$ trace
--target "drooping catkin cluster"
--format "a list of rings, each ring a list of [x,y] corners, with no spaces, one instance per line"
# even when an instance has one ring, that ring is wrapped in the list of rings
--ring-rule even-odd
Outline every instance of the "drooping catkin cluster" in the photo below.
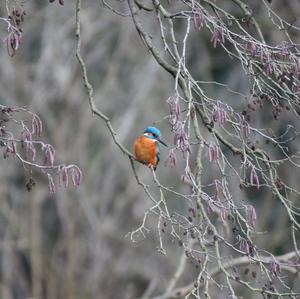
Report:
[[[41,140],[43,129],[42,121],[38,115],[26,108],[12,108],[0,105],[0,146],[2,153],[4,159],[15,158],[10,161],[18,160],[22,163],[25,169],[28,170],[29,175],[29,179],[26,185],[29,192],[35,183],[32,177],[32,170],[36,170],[46,175],[48,179],[49,193],[55,193],[57,186],[62,186],[67,187],[71,184],[76,187],[80,185],[82,177],[82,173],[80,169],[77,165],[72,164],[56,163],[56,151],[52,145]]]
[[[14,8],[10,11],[8,11],[8,15],[6,18],[0,17],[0,21],[2,21],[6,23],[7,29],[7,36],[3,39],[5,43],[7,51],[7,54],[12,57],[15,55],[17,50],[19,49],[22,37],[23,30],[21,27],[22,24],[26,15],[26,11],[21,8]]]

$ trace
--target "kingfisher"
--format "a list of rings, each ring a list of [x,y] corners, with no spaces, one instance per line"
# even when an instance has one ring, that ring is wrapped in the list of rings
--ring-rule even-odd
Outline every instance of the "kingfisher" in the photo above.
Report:
[[[161,140],[161,134],[160,130],[152,126],[148,126],[144,131],[143,135],[137,137],[134,143],[134,149],[136,160],[150,167],[153,167],[154,170],[156,170],[157,165],[160,160],[160,143],[167,147],[167,144]]]

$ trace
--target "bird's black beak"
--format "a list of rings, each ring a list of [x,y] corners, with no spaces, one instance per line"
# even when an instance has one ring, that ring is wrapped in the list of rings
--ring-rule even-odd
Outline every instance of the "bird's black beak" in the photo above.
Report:
[[[165,146],[168,147],[166,143],[160,139],[158,139],[159,142]]]

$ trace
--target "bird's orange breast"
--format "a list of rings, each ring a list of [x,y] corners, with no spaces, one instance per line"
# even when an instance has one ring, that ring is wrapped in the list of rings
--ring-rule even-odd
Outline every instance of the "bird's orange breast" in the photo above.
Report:
[[[140,136],[135,140],[134,145],[134,150],[136,159],[140,162],[149,166],[156,166],[158,161],[157,160],[157,146],[156,142],[152,139],[148,138],[144,136]]]

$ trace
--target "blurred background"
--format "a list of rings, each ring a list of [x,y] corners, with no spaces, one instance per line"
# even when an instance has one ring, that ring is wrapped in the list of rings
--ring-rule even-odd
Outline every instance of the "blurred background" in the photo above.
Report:
[[[167,257],[158,253],[157,219],[149,217],[146,224],[150,230],[145,239],[138,238],[134,244],[125,234],[141,226],[144,213],[152,204],[136,181],[131,169],[129,160],[114,144],[104,122],[91,114],[83,85],[81,72],[75,56],[75,1],[66,1],[64,6],[46,1],[23,1],[26,12],[21,47],[13,58],[8,57],[4,43],[0,48],[0,104],[17,107],[26,106],[39,115],[44,125],[43,139],[55,147],[59,161],[77,164],[83,170],[83,181],[79,188],[59,188],[56,194],[49,195],[47,179],[38,173],[34,174],[36,185],[30,193],[26,191],[27,173],[19,162],[0,158],[0,297],[5,299],[40,298],[52,299],[57,298],[73,299],[80,298],[147,298],[146,292],[150,290],[155,295],[162,293],[177,267],[182,250],[169,235],[165,237]],[[147,126],[153,124],[161,129],[165,142],[173,144],[167,117],[169,112],[166,100],[173,94],[174,80],[162,70],[147,51],[138,35],[130,17],[120,17],[104,7],[99,1],[83,1],[82,18],[82,54],[87,64],[89,77],[94,87],[96,105],[110,117],[119,141],[132,151],[132,142]],[[191,36],[188,58],[191,70],[198,80],[218,80],[228,84],[233,90],[249,93],[249,85],[243,70],[237,62],[231,59],[220,49],[212,49],[209,34],[195,32]],[[257,209],[259,232],[271,231],[272,235],[258,240],[260,246],[278,255],[291,249],[287,228],[288,219],[280,204],[273,201],[271,193],[263,192],[247,193],[237,187],[234,193],[252,202]],[[176,167],[164,166],[169,151],[163,147],[161,162],[157,170],[157,176],[163,185],[176,186],[182,193],[187,187],[180,178],[184,171],[184,166],[179,156]],[[300,4],[297,0],[274,1],[273,8],[289,21],[299,25]],[[209,85],[206,91],[211,97],[229,101],[239,112],[247,105],[237,97],[224,95],[224,89],[215,88]],[[151,172],[145,167],[137,164],[137,171],[142,180],[156,195]],[[263,28],[268,40],[277,42],[282,39],[281,33],[273,28],[269,21]],[[198,273],[193,265],[187,265],[179,285],[193,281]],[[248,1],[259,20],[263,23],[267,13],[261,9],[261,0]],[[263,115],[256,121],[262,125],[280,129],[280,123]],[[154,34],[158,27],[155,18],[148,18],[145,13],[145,24]],[[188,208],[186,203],[174,200],[170,205],[171,209],[181,212]],[[281,169],[286,179],[296,184],[298,179],[285,169]],[[124,12],[129,12],[125,2],[110,2]],[[3,21],[0,25],[1,41],[6,37],[6,25]],[[227,9],[239,14],[239,10],[230,0]],[[184,34],[185,27],[184,23],[176,29],[180,37]],[[0,15],[6,17],[4,3],[0,3]]]

